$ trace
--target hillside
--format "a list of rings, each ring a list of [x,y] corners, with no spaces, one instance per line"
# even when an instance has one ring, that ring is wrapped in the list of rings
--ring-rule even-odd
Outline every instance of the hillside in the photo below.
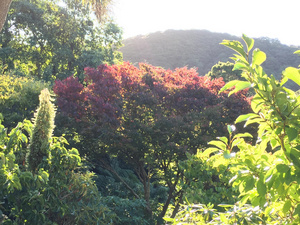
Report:
[[[146,62],[153,65],[172,69],[185,66],[192,67],[197,67],[200,75],[204,75],[210,70],[212,66],[220,61],[227,62],[234,52],[219,44],[225,39],[232,40],[241,40],[240,38],[228,34],[216,33],[204,30],[168,30],[164,32],[158,32],[143,36],[138,36],[123,40],[123,47],[119,50],[123,53],[124,61],[129,61],[133,63]],[[260,49],[267,54],[267,60],[263,65],[264,68],[267,74],[274,74],[277,79],[280,79],[283,69],[289,66],[297,67],[300,63],[300,57],[292,53],[300,48],[293,46],[282,45],[278,40],[267,38],[260,38],[255,40],[255,47]],[[290,82],[287,86],[297,91],[298,87],[296,84]]]

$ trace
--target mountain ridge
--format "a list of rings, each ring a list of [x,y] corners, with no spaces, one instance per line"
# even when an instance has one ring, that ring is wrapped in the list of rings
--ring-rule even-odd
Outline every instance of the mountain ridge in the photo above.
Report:
[[[242,39],[236,36],[225,33],[217,33],[206,30],[167,30],[163,32],[157,32],[144,35],[140,35],[123,40],[123,47],[119,48],[123,55],[124,61],[128,61],[134,64],[144,62],[167,69],[173,69],[186,66],[190,68],[197,68],[199,75],[204,75],[208,73],[212,67],[220,61],[224,62],[231,61],[229,57],[233,57],[234,51],[220,44],[224,39],[229,40],[237,40],[242,42]],[[300,64],[300,60],[299,56],[292,54],[300,47],[281,44],[279,40],[266,37],[254,38],[255,41],[254,48],[258,48],[267,54],[267,60],[263,64],[264,69],[268,75],[272,74],[279,80],[283,70],[287,67],[291,66],[296,67]],[[299,86],[289,81],[287,87],[298,90]]]

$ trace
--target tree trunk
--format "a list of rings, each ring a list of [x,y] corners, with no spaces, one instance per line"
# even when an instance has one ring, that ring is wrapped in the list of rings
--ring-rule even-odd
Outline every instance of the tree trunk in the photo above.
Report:
[[[175,218],[175,217],[179,210],[180,206],[181,203],[182,205],[183,201],[183,195],[184,191],[182,190],[181,190],[179,195],[178,202],[177,202],[175,207],[172,213],[171,218]]]
[[[3,27],[6,20],[7,14],[9,10],[10,5],[11,5],[12,0],[1,0],[0,3],[0,31],[1,31]]]

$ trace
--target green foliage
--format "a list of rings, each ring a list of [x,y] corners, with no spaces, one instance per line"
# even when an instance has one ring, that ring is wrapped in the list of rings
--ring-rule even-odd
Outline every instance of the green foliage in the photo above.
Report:
[[[299,151],[300,141],[299,137],[300,119],[299,121],[300,112],[299,103],[300,99],[292,90],[288,89],[283,86],[289,79],[298,84],[299,68],[295,68],[289,67],[284,71],[282,80],[278,81],[272,76],[268,77],[261,66],[266,59],[266,54],[258,49],[254,49],[251,56],[250,51],[253,46],[253,40],[243,35],[243,39],[246,45],[246,51],[240,42],[224,40],[222,44],[232,49],[239,54],[234,54],[235,65],[234,69],[242,69],[242,75],[254,89],[255,95],[252,100],[251,105],[253,113],[239,116],[235,122],[238,123],[245,122],[245,126],[255,123],[259,123],[258,130],[258,139],[255,145],[248,144],[245,138],[251,135],[248,134],[234,133],[233,126],[228,126],[229,137],[222,137],[215,141],[209,142],[213,147],[207,149],[203,154],[210,155],[209,159],[214,167],[219,168],[229,164],[231,172],[234,176],[230,180],[230,184],[239,190],[239,196],[240,200],[221,217],[222,221],[228,223],[230,217],[230,211],[236,211],[236,207],[242,208],[249,204],[253,207],[258,214],[261,221],[252,221],[251,224],[255,223],[270,224],[299,224],[300,220],[299,207],[300,195],[299,197],[300,183],[299,177],[300,167],[300,155]],[[232,88],[231,93],[241,89],[243,81],[232,81],[225,85],[221,91]],[[242,220],[235,220],[236,223],[242,223]]]
[[[235,70],[233,72],[234,64],[230,62],[223,63],[225,62],[219,62],[215,65],[214,65],[206,76],[208,76],[214,79],[222,77],[224,81],[224,82],[228,82],[232,80],[240,79],[241,77],[241,72],[243,71]]]
[[[103,203],[98,191],[92,179],[94,174],[80,170],[81,164],[81,159],[77,150],[73,148],[69,150],[65,146],[68,142],[62,137],[58,138],[54,137],[50,138],[53,128],[53,105],[51,105],[49,93],[45,90],[41,93],[41,104],[36,117],[34,129],[30,121],[26,120],[18,125],[7,134],[7,130],[0,122],[0,218],[1,224],[104,224],[112,224],[116,217]],[[40,143],[47,142],[47,153],[39,169],[34,168],[34,173],[25,167],[24,153],[28,147],[28,139],[26,133],[30,135],[33,133],[30,146],[36,141]],[[35,134],[36,130],[41,124],[46,125],[45,130],[41,128],[40,132],[45,132],[45,135]],[[49,115],[42,119],[49,121],[45,123],[40,119],[41,115]],[[37,140],[38,136],[45,140]]]
[[[37,78],[52,82],[57,78],[61,79],[74,74],[79,77],[82,77],[84,68],[88,66],[95,66],[101,63],[106,63],[111,64],[116,63],[122,59],[121,54],[115,51],[121,46],[121,31],[119,27],[112,23],[102,24],[97,23],[88,7],[84,6],[81,1],[67,1],[66,6],[60,6],[57,1],[38,0],[38,1],[17,0],[12,2],[11,8],[5,25],[0,36],[0,58],[7,67],[7,70],[13,70],[27,76],[33,76]]]
[[[0,112],[4,118],[3,123],[6,127],[11,128],[15,127],[19,121],[23,121],[24,119],[28,119],[32,118],[33,114],[39,103],[39,95],[42,89],[46,88],[50,85],[41,81],[36,81],[32,79],[25,77],[19,77],[7,74],[3,75],[0,75]]]
[[[145,213],[145,209],[147,205],[144,199],[130,199],[122,198],[115,196],[108,196],[103,198],[102,199],[103,203],[111,210],[115,213],[116,213],[117,217],[116,221],[113,223],[116,225],[147,225],[154,224]]]
[[[174,209],[175,215],[179,205],[183,200],[183,196],[189,181],[185,177],[183,170],[179,165],[180,161],[185,160],[187,151],[192,154],[196,153],[198,148],[204,147],[213,135],[226,133],[226,129],[220,129],[220,126],[234,120],[241,111],[248,112],[250,106],[244,91],[229,98],[225,95],[217,95],[224,83],[221,78],[212,80],[207,76],[200,77],[194,69],[180,68],[173,71],[142,64],[138,68],[128,63],[117,65],[101,65],[96,69],[86,68],[85,86],[72,77],[55,82],[54,91],[57,95],[57,101],[61,118],[59,126],[70,129],[69,135],[76,134],[80,141],[75,143],[82,154],[86,154],[88,159],[95,165],[100,166],[108,171],[130,192],[129,198],[144,199],[146,203],[145,214],[149,218],[157,216],[158,220],[162,218],[170,204],[177,205]],[[134,171],[135,180],[126,176],[130,175],[117,168],[112,168],[110,158],[117,158]],[[234,102],[239,103],[238,107],[233,108]],[[120,183],[114,187],[119,191]],[[112,186],[104,186],[111,191]]]
[[[184,199],[189,202],[198,202],[205,205],[212,205],[219,210],[223,210],[217,205],[222,204],[234,204],[237,200],[238,194],[238,190],[233,188],[229,183],[230,178],[232,175],[229,165],[222,165],[215,167],[209,160],[209,154],[203,154],[199,150],[198,153],[194,155],[188,155],[188,159],[182,162],[181,162],[180,166],[184,169],[184,174],[188,182],[185,183],[181,182],[182,187],[185,191],[184,195]]]
[[[244,224],[248,225],[257,224],[266,224],[261,216],[261,210],[257,207],[253,207],[250,205],[245,205],[241,207],[237,206],[229,205],[219,205],[225,209],[232,208],[225,212],[217,212],[213,207],[213,205],[193,204],[185,205],[184,204],[175,218],[165,218],[165,221],[168,222],[167,225],[186,224],[202,225],[209,224],[217,224],[215,225],[224,224]]]

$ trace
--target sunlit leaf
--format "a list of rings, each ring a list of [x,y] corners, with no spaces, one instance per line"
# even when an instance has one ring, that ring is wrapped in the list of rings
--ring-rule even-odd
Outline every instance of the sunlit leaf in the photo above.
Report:
[[[229,48],[233,49],[235,51],[245,58],[247,58],[247,56],[244,50],[243,46],[239,41],[235,41],[223,40],[223,42],[221,44],[228,47]]]
[[[234,81],[230,81],[227,83],[220,89],[219,93],[220,93],[226,90],[231,88],[236,85],[239,81],[240,80],[232,80]]]
[[[253,113],[248,113],[250,114],[241,115],[235,120],[235,124],[245,121],[249,120],[251,118],[259,117],[258,115]]]
[[[238,134],[237,134],[233,137],[236,138],[244,138],[248,137],[253,138],[253,136],[249,133],[240,133]]]
[[[299,54],[300,56],[300,50],[298,50],[293,53],[295,54]]]
[[[248,65],[243,62],[236,62],[234,66],[233,71],[238,70],[244,70],[249,71],[249,69]]]
[[[300,86],[300,76],[299,69],[293,67],[289,67],[287,68],[283,71],[283,75],[289,79],[293,81]]]
[[[258,65],[261,65],[266,59],[266,54],[258,49],[256,49],[253,51],[252,62],[252,68],[254,68]]]
[[[211,141],[207,144],[212,145],[213,145],[219,148],[220,149],[225,150],[227,146],[226,147],[226,143],[225,145],[223,141],[218,141],[214,140],[212,141]]]
[[[242,38],[245,42],[246,43],[248,52],[251,51],[252,47],[253,49],[254,43],[254,39],[248,37],[244,34],[243,33]]]
[[[216,138],[222,141],[226,144],[228,144],[228,138],[226,137],[218,137]]]
[[[218,148],[207,148],[202,154],[203,157],[208,157],[213,153],[220,151],[220,149]]]
[[[235,93],[237,93],[237,92],[251,87],[251,83],[247,81],[240,81],[236,83],[235,89],[231,91],[228,95],[229,96]]]

